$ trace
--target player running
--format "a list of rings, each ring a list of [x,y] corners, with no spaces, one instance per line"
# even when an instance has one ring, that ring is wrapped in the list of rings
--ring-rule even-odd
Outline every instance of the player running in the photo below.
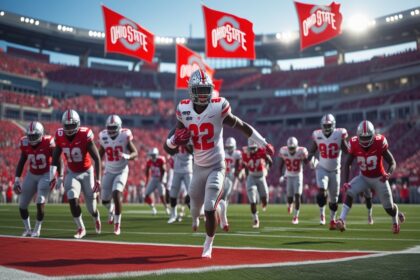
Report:
[[[385,210],[392,218],[392,232],[397,235],[400,231],[400,223],[405,222],[405,217],[403,213],[398,211],[398,206],[394,203],[390,186],[388,181],[396,167],[396,163],[393,156],[388,148],[388,143],[384,135],[376,134],[373,124],[366,120],[360,123],[357,129],[357,136],[352,137],[350,141],[349,154],[344,167],[344,188],[347,189],[347,194],[339,220],[337,222],[337,227],[341,232],[347,228],[345,223],[348,213],[351,209],[354,197],[360,193],[365,191],[370,188],[376,191]],[[361,174],[352,179],[351,183],[348,183],[351,164],[356,157]],[[386,172],[383,165],[383,158],[389,164]]]
[[[41,229],[44,216],[44,210],[46,201],[49,193],[56,183],[60,187],[63,179],[62,162],[58,161],[58,167],[59,179],[54,183],[50,185],[49,174],[49,170],[51,162],[53,150],[55,146],[54,138],[49,135],[44,135],[44,127],[40,122],[34,121],[28,124],[25,136],[20,139],[20,147],[21,153],[19,161],[16,168],[14,187],[15,194],[20,195],[19,204],[19,210],[25,229],[22,235],[24,237],[40,237]],[[32,232],[31,227],[28,207],[35,193],[37,194],[36,203],[37,213],[35,226]],[[29,168],[22,185],[20,178],[22,174],[24,166],[27,160],[29,160]]]
[[[110,115],[106,121],[106,129],[100,132],[99,137],[99,152],[101,159],[105,154],[105,170],[102,179],[102,190],[101,194],[102,204],[107,208],[109,213],[108,218],[108,224],[114,224],[114,235],[120,235],[121,229],[122,193],[126,185],[129,171],[128,162],[130,160],[134,160],[138,154],[137,150],[132,141],[133,137],[131,130],[122,127],[122,121],[118,115]]]
[[[168,215],[170,214],[170,210],[167,206],[166,202],[165,193],[166,190],[163,183],[163,179],[166,171],[166,161],[164,157],[159,155],[159,150],[155,147],[150,150],[148,154],[149,158],[146,164],[146,170],[145,170],[147,181],[146,186],[145,197],[145,201],[152,209],[152,214],[155,215],[157,214],[157,210],[151,196],[155,189],[158,189],[160,199]]]
[[[301,199],[303,188],[303,163],[307,163],[308,152],[306,148],[298,146],[298,140],[294,137],[290,137],[287,141],[287,146],[281,147],[279,155],[280,157],[280,174],[283,174],[283,168],[286,164],[286,170],[285,175],[280,177],[280,183],[282,183],[286,176],[286,187],[288,208],[288,213],[291,214],[293,208],[294,208],[293,215],[292,224],[298,224],[299,222],[298,218],[300,209]],[[294,207],[293,206],[293,198],[294,200]]]
[[[182,100],[178,105],[176,112],[177,119],[176,130],[173,136],[168,138],[165,144],[165,150],[175,151],[177,146],[186,145],[192,137],[194,155],[193,175],[189,190],[190,201],[191,205],[192,225],[194,231],[198,230],[200,209],[204,206],[206,221],[206,239],[204,243],[202,255],[203,258],[211,258],[213,242],[217,225],[215,213],[222,195],[222,191],[225,172],[225,155],[223,149],[223,123],[242,132],[260,146],[265,148],[271,156],[274,152],[273,147],[253,128],[232,114],[229,103],[224,97],[211,98],[214,87],[212,80],[203,70],[199,69],[193,72],[189,80],[188,87],[190,98]],[[221,221],[223,225],[227,224],[226,216],[222,212]]]
[[[248,140],[248,146],[244,150],[242,157],[243,164],[247,177],[246,183],[247,193],[253,219],[253,228],[259,228],[259,220],[257,206],[258,196],[261,202],[263,211],[266,211],[267,204],[269,199],[269,195],[268,186],[266,180],[268,169],[272,164],[272,158],[266,151],[264,148],[259,148],[257,144],[250,137]]]
[[[101,182],[101,162],[99,153],[93,141],[94,137],[92,130],[86,127],[80,127],[80,118],[77,112],[73,110],[66,110],[62,117],[62,123],[63,127],[56,130],[55,139],[56,146],[53,153],[52,164],[50,168],[50,181],[54,182],[59,161],[61,154],[64,153],[68,167],[64,182],[64,187],[67,194],[68,200],[73,218],[77,226],[77,231],[73,238],[79,239],[83,238],[86,234],[85,226],[82,217],[82,213],[79,201],[80,193],[83,192],[87,209],[94,219],[96,232],[98,235],[101,231],[101,224],[99,211],[97,209],[97,194],[100,190]],[[92,165],[92,159],[94,162],[94,169]]]
[[[317,201],[320,208],[320,224],[325,225],[325,207],[327,200],[328,195],[329,197],[330,219],[329,230],[336,230],[336,212],[338,208],[338,201],[340,182],[340,175],[341,155],[343,150],[347,154],[348,144],[347,138],[348,138],[347,130],[343,128],[336,128],[336,122],[334,116],[328,113],[321,118],[321,130],[315,130],[312,135],[313,140],[313,144],[309,151],[308,160],[311,164],[312,168],[316,168],[316,179],[319,190],[317,197]],[[319,161],[315,158],[313,158],[315,153],[318,149],[319,153]]]

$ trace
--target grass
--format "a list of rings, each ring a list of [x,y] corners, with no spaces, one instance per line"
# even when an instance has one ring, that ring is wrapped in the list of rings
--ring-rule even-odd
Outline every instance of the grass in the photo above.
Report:
[[[303,205],[301,212],[299,225],[293,225],[284,205],[269,205],[267,212],[260,212],[260,229],[251,229],[252,221],[248,205],[230,205],[228,213],[231,230],[228,234],[218,230],[214,246],[274,248],[328,250],[354,250],[399,251],[420,245],[420,224],[419,215],[420,205],[400,205],[400,210],[405,213],[407,220],[402,226],[400,234],[394,235],[391,231],[391,218],[386,214],[381,205],[374,205],[374,225],[367,225],[367,211],[363,205],[355,205],[349,214],[346,232],[330,231],[327,226],[319,226],[319,211],[317,205]],[[386,279],[396,278],[401,279],[409,278],[414,279],[420,277],[420,254],[396,254],[382,257],[327,264],[251,269],[232,270],[202,273],[161,275],[158,279],[208,279],[215,278],[232,279],[239,278],[244,279],[279,278],[286,279],[332,277],[339,275],[343,279],[353,278]],[[84,219],[88,232],[87,239],[113,241],[202,245],[204,238],[204,225],[202,224],[198,233],[191,233],[191,221],[187,217],[183,222],[170,225],[166,223],[168,218],[161,207],[157,216],[152,216],[149,208],[144,205],[124,205],[121,236],[114,236],[110,225],[106,224],[106,208],[99,207],[102,215],[103,231],[102,235],[95,235],[92,219],[88,216],[86,208],[83,207]],[[42,237],[51,238],[71,238],[76,230],[67,205],[51,205],[46,205],[46,213],[42,231]],[[20,235],[23,229],[17,205],[4,205],[0,206],[0,235]],[[32,204],[30,208],[32,226],[35,220],[35,208]],[[141,279],[149,279],[149,276]]]

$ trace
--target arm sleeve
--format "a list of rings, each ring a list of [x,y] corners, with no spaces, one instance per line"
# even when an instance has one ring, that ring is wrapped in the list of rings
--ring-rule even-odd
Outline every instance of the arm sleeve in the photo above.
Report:
[[[229,115],[231,112],[231,108],[229,102],[224,98],[222,98],[222,103],[223,101],[222,105],[221,116],[223,120],[227,115]]]

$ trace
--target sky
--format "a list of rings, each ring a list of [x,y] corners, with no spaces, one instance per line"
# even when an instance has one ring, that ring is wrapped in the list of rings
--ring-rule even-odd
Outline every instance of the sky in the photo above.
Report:
[[[0,0],[0,9],[39,19],[76,27],[103,31],[103,21],[100,5],[102,4],[116,11],[137,22],[158,36],[204,37],[204,27],[201,6],[203,4],[211,8],[231,13],[248,19],[253,22],[255,34],[271,34],[279,32],[298,31],[298,23],[294,5],[292,0],[206,0],[202,1],[194,0],[74,0],[67,1],[59,0]],[[341,0],[341,10],[345,26],[347,20],[356,15],[362,15],[370,19],[420,6],[420,0]],[[318,0],[302,0],[299,2],[323,4],[328,5],[332,1]]]

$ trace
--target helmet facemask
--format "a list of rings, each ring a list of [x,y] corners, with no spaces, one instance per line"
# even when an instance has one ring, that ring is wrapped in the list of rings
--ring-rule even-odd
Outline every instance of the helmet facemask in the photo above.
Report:
[[[288,146],[288,149],[289,153],[293,155],[294,154],[295,154],[297,147],[295,146]]]
[[[206,86],[208,85],[204,86],[195,86],[190,88],[190,97],[194,104],[202,106],[208,105],[212,96],[213,88],[212,86]]]
[[[79,123],[68,123],[63,125],[64,134],[67,136],[71,136],[75,135],[78,131],[79,127]]]
[[[359,143],[362,147],[367,148],[372,145],[374,137],[372,136],[374,135],[359,135],[358,137]]]
[[[33,131],[28,133],[27,134],[28,141],[30,145],[34,146],[40,143],[42,139],[42,133],[41,133],[37,131]]]
[[[108,125],[107,128],[107,132],[110,137],[113,138],[117,137],[119,135],[121,128],[119,125]]]

